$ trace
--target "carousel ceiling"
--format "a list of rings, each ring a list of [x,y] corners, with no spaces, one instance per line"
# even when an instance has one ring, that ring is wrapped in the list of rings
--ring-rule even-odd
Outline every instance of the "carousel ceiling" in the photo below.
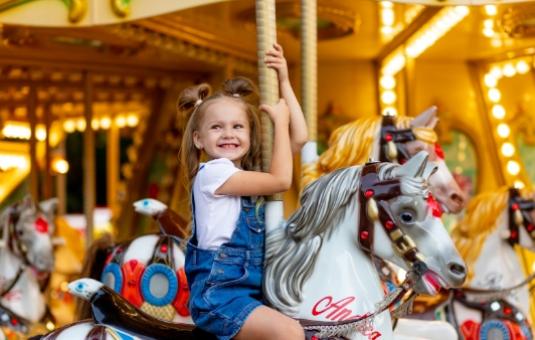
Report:
[[[65,6],[58,0],[20,2],[0,0],[0,20],[4,23],[0,28],[0,129],[8,122],[28,121],[29,103],[34,100],[37,124],[46,124],[46,112],[51,112],[51,119],[79,119],[83,116],[87,84],[91,82],[91,97],[97,117],[107,119],[106,115],[126,117],[131,112],[148,113],[155,92],[164,91],[181,79],[217,81],[233,74],[255,75],[257,64],[254,0],[216,1],[190,1],[201,5],[164,14],[131,21],[137,14],[118,19],[119,23],[103,26],[61,28],[24,26],[12,24],[23,8],[53,3],[57,6]],[[496,62],[535,54],[535,2],[495,1],[496,5],[449,7],[421,5],[483,4],[483,1],[403,1],[395,2],[368,0],[351,1],[339,0],[317,0],[318,26],[318,63],[371,62],[376,66],[402,47],[417,60],[459,63]],[[278,37],[291,64],[298,65],[300,58],[299,20],[299,2],[291,0],[276,1]],[[140,9],[132,7],[132,14]]]

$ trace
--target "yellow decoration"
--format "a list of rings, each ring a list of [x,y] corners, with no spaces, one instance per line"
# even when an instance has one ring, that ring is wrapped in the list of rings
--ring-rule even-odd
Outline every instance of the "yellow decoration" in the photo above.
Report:
[[[113,11],[117,16],[123,18],[129,15],[130,13],[130,0],[110,0]]]

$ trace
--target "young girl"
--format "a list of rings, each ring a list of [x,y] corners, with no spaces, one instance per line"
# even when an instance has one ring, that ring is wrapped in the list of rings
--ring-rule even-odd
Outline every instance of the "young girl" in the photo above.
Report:
[[[256,109],[251,103],[256,94],[252,83],[243,77],[225,81],[222,91],[210,96],[210,88],[205,84],[185,90],[180,96],[178,106],[181,111],[192,111],[184,135],[181,152],[181,160],[192,184],[193,231],[187,248],[185,269],[190,287],[190,309],[193,320],[198,327],[215,335],[220,339],[304,339],[304,333],[297,322],[275,310],[262,305],[262,279],[264,248],[264,207],[250,197],[275,194],[286,190],[291,186],[292,166],[292,147],[297,152],[307,139],[306,127],[302,112],[289,83],[287,68],[280,46],[276,45],[266,55],[266,65],[277,70],[283,98],[275,106],[263,105],[259,108],[268,114],[274,123],[274,140],[272,161],[269,172],[260,172],[260,127]],[[207,163],[199,163],[202,156],[207,159]]]

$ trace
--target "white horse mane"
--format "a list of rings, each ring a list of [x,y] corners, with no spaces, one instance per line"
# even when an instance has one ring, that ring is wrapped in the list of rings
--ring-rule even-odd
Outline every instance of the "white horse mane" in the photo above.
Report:
[[[302,301],[301,291],[304,284],[313,272],[317,256],[324,240],[329,238],[333,230],[351,209],[340,209],[354,206],[358,203],[355,196],[358,192],[360,180],[361,165],[336,170],[321,177],[306,187],[300,200],[301,206],[289,219],[285,227],[279,228],[268,234],[266,240],[266,250],[264,278],[264,291],[267,301],[273,306],[281,311],[291,313],[294,306]],[[412,195],[416,194],[427,195],[427,186],[425,180],[419,177],[400,177],[401,190],[403,194]],[[381,165],[378,175],[381,181],[394,178],[392,171],[399,165],[391,164]]]

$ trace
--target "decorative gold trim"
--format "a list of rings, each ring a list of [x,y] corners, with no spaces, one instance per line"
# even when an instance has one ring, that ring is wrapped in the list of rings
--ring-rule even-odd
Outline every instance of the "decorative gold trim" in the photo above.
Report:
[[[76,23],[80,21],[84,17],[87,12],[87,0],[70,0],[69,9],[69,21],[73,23]]]
[[[68,8],[68,18],[71,23],[76,23],[80,21],[85,15],[87,11],[87,0],[67,0],[63,1]],[[0,13],[16,7],[27,4],[37,0],[0,0]]]
[[[130,13],[131,7],[131,0],[110,0],[112,10],[118,17],[123,18],[127,17]]]

